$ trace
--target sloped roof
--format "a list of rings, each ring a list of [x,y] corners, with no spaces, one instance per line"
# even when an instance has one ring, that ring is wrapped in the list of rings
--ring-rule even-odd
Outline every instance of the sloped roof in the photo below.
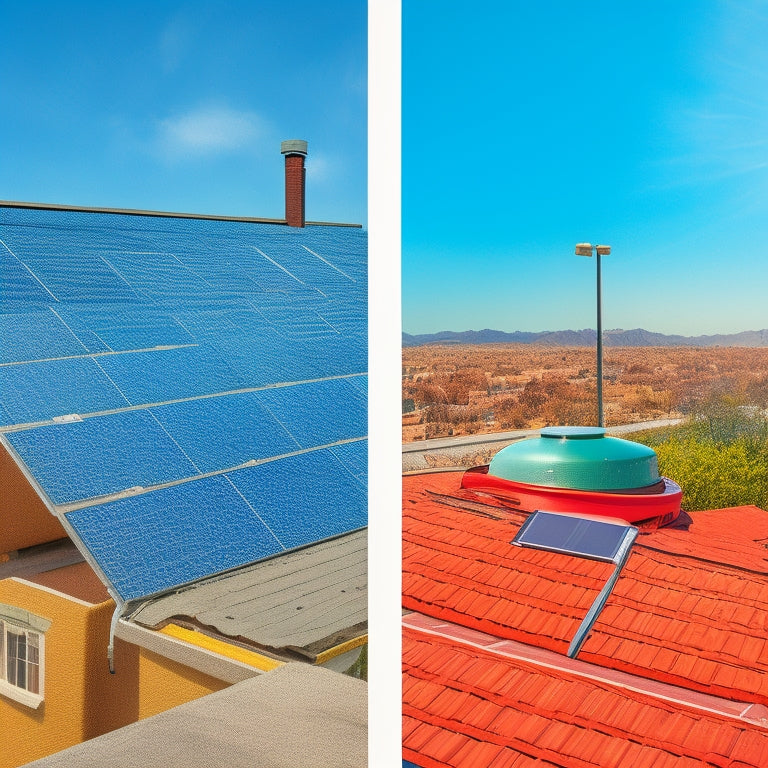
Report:
[[[404,681],[403,685],[404,757],[424,767],[501,768],[533,765],[653,768],[691,766],[760,766],[768,764],[768,731],[754,723],[689,706],[555,668],[507,657],[491,649],[478,649],[453,640],[425,634],[406,628],[403,639]]]
[[[307,656],[313,656],[332,645],[337,645],[364,633],[367,625],[367,540],[365,531],[359,531],[257,563],[224,575],[203,580],[178,592],[154,599],[140,606],[130,617],[132,621],[150,628],[158,628],[172,620],[176,623],[185,621],[224,636],[251,643],[262,649],[283,654],[288,648],[303,649]]]
[[[763,706],[768,704],[768,566],[768,513],[753,506],[691,513],[688,528],[641,530],[624,570],[579,655],[579,659],[606,668],[724,698]],[[461,489],[459,472],[403,477],[403,607],[456,624],[565,655],[570,641],[613,566],[565,555],[513,547],[509,544],[527,515],[496,497]],[[469,763],[435,762],[443,766]],[[561,765],[582,765],[574,759]],[[766,738],[763,729],[754,738]],[[450,686],[447,678],[435,681]],[[653,729],[653,719],[644,727]]]
[[[356,768],[367,764],[367,685],[359,680],[305,664],[288,664],[271,672],[242,682],[98,737],[29,764],[38,768],[76,768],[108,766],[115,768],[144,768],[148,766],[225,765],[229,768],[318,768],[323,765],[338,768]]]
[[[0,207],[0,438],[119,600],[134,599],[366,526],[366,233],[361,229],[326,226],[291,228],[274,224]]]

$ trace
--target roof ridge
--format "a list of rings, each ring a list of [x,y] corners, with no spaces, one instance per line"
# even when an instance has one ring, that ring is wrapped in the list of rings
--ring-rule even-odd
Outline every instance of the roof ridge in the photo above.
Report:
[[[87,206],[51,203],[46,203],[0,200],[0,207],[52,211],[111,214],[163,218],[175,218],[270,224],[287,226],[286,219],[259,217],[233,216],[213,214],[205,214],[189,212],[172,212],[152,210]],[[362,228],[363,224],[319,221],[305,221],[305,225]]]

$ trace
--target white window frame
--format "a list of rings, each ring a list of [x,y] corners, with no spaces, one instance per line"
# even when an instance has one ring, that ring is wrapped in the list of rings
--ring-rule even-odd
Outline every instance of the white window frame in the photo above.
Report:
[[[44,699],[45,661],[45,633],[51,622],[14,607],[0,604],[0,695],[34,709],[38,708]],[[25,648],[24,657],[21,661],[25,679],[23,685],[19,685],[14,673],[9,674],[9,637],[14,635],[18,638],[23,636],[25,640]],[[28,691],[30,665],[37,665],[37,691]],[[37,646],[37,661],[30,661],[30,649]]]

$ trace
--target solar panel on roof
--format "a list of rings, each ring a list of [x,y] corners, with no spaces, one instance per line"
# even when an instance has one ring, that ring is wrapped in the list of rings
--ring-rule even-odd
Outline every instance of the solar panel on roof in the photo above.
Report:
[[[327,449],[294,456],[233,472],[228,475],[241,494],[257,512],[286,548],[297,547],[367,526],[367,505],[366,490],[358,480],[340,467],[336,458]]]
[[[335,446],[329,450],[345,467],[348,471],[360,481],[363,485],[367,485],[367,463],[368,440],[358,440],[356,441]]]
[[[538,511],[528,517],[513,540],[513,544],[578,556],[614,563],[628,530],[635,530],[627,524],[613,523],[575,516]]]
[[[33,361],[37,360],[81,355],[89,351],[57,315],[48,309],[42,311],[8,314],[0,314],[0,363]]]
[[[267,557],[283,550],[281,544],[252,510],[233,486],[223,476],[215,476],[68,513],[67,519],[92,553],[122,599],[128,600],[156,593],[187,582]]]
[[[345,379],[333,379],[294,386],[270,389],[259,392],[258,400],[300,445],[304,448],[334,443],[343,440],[362,437],[367,433],[367,412],[365,399],[356,388]]]
[[[120,410],[65,424],[49,424],[8,433],[10,441],[55,504],[91,503],[66,515],[89,551],[126,600],[365,525],[366,405],[363,373],[366,369],[366,236],[363,230],[328,227],[289,228],[260,224],[0,207],[2,237],[16,256],[0,253],[0,327],[15,329],[1,336],[8,362],[77,355],[75,359],[0,366],[0,418],[6,426],[49,420],[68,415]],[[109,502],[100,497],[136,487],[181,482],[199,472],[223,472],[253,459],[261,461],[285,454],[289,456],[206,480],[198,479]],[[38,320],[26,325],[2,313],[39,311]],[[328,443],[334,447],[297,456],[289,454]],[[265,394],[243,390],[286,384]],[[355,381],[325,382],[333,376],[353,376]],[[124,409],[157,403],[141,412]]]
[[[638,529],[625,523],[618,522],[614,523],[581,516],[540,511],[536,511],[528,517],[511,543],[523,547],[528,547],[613,563],[615,567],[613,572],[591,606],[571,642],[568,651],[568,657],[575,658],[586,640],[593,625],[608,599],[629,556],[632,545],[638,533]]]
[[[101,357],[98,362],[113,382],[132,404],[162,402],[243,388],[249,383],[230,369],[226,361],[219,353],[207,346],[195,346],[176,349],[129,353]]]
[[[54,504],[63,504],[119,492],[137,486],[147,487],[197,475],[201,472],[148,411],[128,411],[75,422],[49,425],[8,433],[7,439],[31,470]]]
[[[75,413],[87,413],[125,407],[129,403],[92,358],[75,358],[0,367],[0,400],[10,419],[5,424],[22,424],[51,419],[58,416]]]
[[[301,447],[285,428],[260,404],[258,392],[248,392],[166,405],[151,410],[166,431],[203,472],[217,471],[234,467],[246,462],[294,452]]]
[[[24,266],[17,258],[5,249],[0,249],[0,293],[5,311],[27,311],[33,308],[43,308],[54,299],[45,288]]]

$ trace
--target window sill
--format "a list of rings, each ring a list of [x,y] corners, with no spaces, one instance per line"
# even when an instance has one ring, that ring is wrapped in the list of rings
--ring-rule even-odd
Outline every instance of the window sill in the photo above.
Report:
[[[32,709],[37,709],[43,701],[43,696],[25,690],[9,684],[4,681],[0,681],[0,695],[22,704]]]

